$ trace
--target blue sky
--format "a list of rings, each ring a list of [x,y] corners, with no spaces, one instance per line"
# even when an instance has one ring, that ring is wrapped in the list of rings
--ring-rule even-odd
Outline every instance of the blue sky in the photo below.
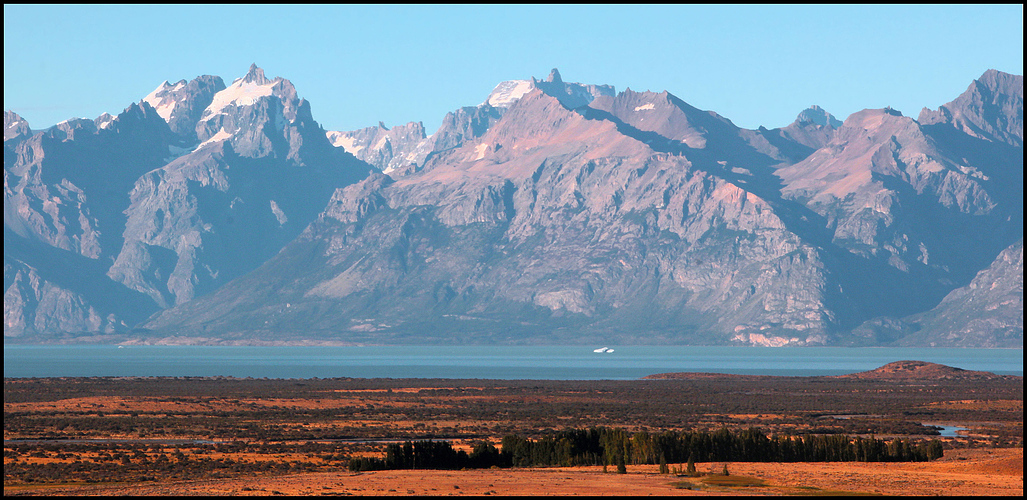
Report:
[[[829,6],[587,6],[454,5],[444,6],[339,6],[4,5],[4,107],[20,114],[37,130],[71,117],[94,118],[104,112],[117,113],[162,83],[212,73],[230,81],[243,76],[253,61],[266,70],[267,77],[287,77],[311,104],[314,118],[328,130],[352,130],[385,122],[387,126],[421,120],[431,134],[447,111],[481,103],[499,81],[544,76],[557,66],[566,81],[615,85],[617,90],[666,90],[698,108],[716,111],[744,128],[785,126],[808,105],[818,104],[841,119],[861,109],[891,106],[915,118],[923,106],[935,108],[953,99],[988,68],[1023,75],[1023,13],[1021,5]]]

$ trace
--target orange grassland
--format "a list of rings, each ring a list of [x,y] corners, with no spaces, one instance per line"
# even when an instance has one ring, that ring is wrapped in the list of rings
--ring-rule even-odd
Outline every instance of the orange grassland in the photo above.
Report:
[[[717,485],[720,475],[691,478],[656,473],[659,466],[628,466],[628,474],[604,473],[601,467],[543,468],[442,471],[416,470],[297,474],[289,475],[117,485],[37,485],[5,486],[4,494],[149,495],[346,495],[551,495],[794,495],[882,494],[887,495],[1023,495],[1023,448],[948,450],[944,458],[924,463],[750,463],[742,462],[697,464],[698,471],[720,473],[726,464],[737,485]],[[759,481],[763,480],[764,486],[745,486]]]

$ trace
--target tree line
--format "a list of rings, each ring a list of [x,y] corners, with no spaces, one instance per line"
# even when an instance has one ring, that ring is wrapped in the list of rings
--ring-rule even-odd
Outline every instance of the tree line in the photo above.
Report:
[[[450,442],[428,440],[388,444],[383,458],[364,457],[350,459],[350,469],[354,471],[392,469],[448,469],[502,467],[616,465],[620,471],[627,464],[660,464],[664,466],[669,463],[729,461],[762,462],[821,462],[844,461],[879,462],[927,461],[939,458],[944,454],[939,440],[913,442],[908,439],[895,438],[891,441],[869,437],[851,437],[844,435],[769,436],[757,428],[733,431],[725,427],[715,432],[697,431],[669,431],[653,434],[643,431],[633,433],[617,428],[601,428],[569,429],[534,440],[515,435],[504,436],[501,443],[502,452],[486,441],[475,442],[471,453],[455,450]]]

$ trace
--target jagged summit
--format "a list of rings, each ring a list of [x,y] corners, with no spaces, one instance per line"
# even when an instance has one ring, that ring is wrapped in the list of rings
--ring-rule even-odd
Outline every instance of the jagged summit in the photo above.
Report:
[[[242,78],[235,80],[233,84],[214,94],[209,104],[201,115],[201,122],[209,120],[213,117],[224,113],[226,108],[252,105],[263,98],[274,94],[278,82],[288,83],[288,81],[278,77],[273,81],[266,78],[262,69],[253,64],[246,75]],[[285,98],[285,94],[296,94],[290,83],[287,88],[279,89],[280,97]],[[207,138],[215,132],[206,135]],[[204,135],[200,134],[202,140]]]
[[[545,82],[559,83],[563,82],[560,74],[557,68],[553,68],[547,78]]]
[[[920,113],[917,121],[924,125],[948,124],[974,137],[988,141],[1003,142],[1018,147],[1023,146],[1023,76],[1010,74],[990,69],[979,78],[973,81],[963,93],[954,100],[941,106],[937,110],[923,109]]]
[[[541,81],[532,76],[527,80],[511,80],[502,82],[496,86],[483,103],[494,107],[508,108],[533,89],[540,89],[545,93],[559,99],[562,104],[569,109],[575,109],[588,104],[597,97],[605,95],[614,96],[616,92],[614,86],[564,82],[558,70],[554,67],[545,80]]]
[[[259,68],[254,62],[250,67],[246,75],[242,79],[243,82],[249,83],[253,83],[257,85],[266,85],[272,83],[273,81],[266,78],[263,69]]]
[[[167,122],[172,131],[186,143],[193,143],[196,139],[195,127],[203,111],[210,103],[216,93],[225,89],[225,85],[220,77],[209,75],[201,75],[190,81],[183,79],[171,85],[166,80],[142,100],[154,108],[159,116]]]

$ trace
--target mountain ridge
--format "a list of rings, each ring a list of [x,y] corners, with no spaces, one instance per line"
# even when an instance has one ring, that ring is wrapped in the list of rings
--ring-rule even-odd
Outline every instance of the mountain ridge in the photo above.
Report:
[[[989,71],[951,102],[915,121],[892,109],[858,111],[841,122],[816,105],[800,112],[792,125],[747,131],[714,112],[696,109],[669,92],[614,92],[611,86],[566,83],[555,68],[545,80],[502,82],[482,104],[452,111],[430,137],[419,122],[340,133],[322,129],[290,82],[254,66],[228,86],[211,75],[164,84],[121,115],[65,122],[34,136],[16,113],[5,113],[5,180],[24,187],[5,190],[5,239],[29,235],[89,259],[112,258],[109,277],[151,300],[158,310],[147,322],[99,327],[103,311],[79,314],[78,325],[156,340],[173,336],[220,342],[384,342],[537,343],[601,341],[746,345],[884,345],[898,343],[987,345],[995,335],[1022,346],[1022,286],[991,278],[1016,261],[997,255],[1022,238],[1022,77]],[[130,133],[129,118],[139,116],[159,140],[148,152],[156,168],[125,176],[122,203],[95,204],[96,186],[53,176],[61,162],[33,163],[33,158],[53,156],[51,144],[86,145],[93,136]],[[5,251],[5,286],[11,296],[10,332],[25,331],[33,268]],[[980,291],[989,278],[1004,288],[979,298],[974,329],[942,332],[936,320],[966,302],[961,286]],[[54,229],[34,206],[43,190],[61,190],[80,207]],[[42,174],[30,185],[21,180],[33,167]],[[120,239],[111,235],[110,225],[125,228]],[[989,309],[992,299],[1008,305]]]

